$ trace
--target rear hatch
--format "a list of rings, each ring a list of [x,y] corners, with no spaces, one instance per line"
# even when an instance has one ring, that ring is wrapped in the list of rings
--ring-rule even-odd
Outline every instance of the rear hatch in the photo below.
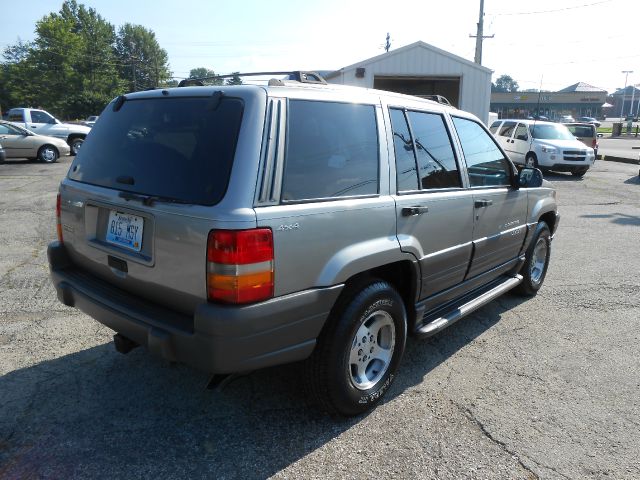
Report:
[[[210,88],[187,87],[182,89],[141,93],[115,100],[105,110],[71,166],[67,177],[61,185],[61,219],[64,243],[76,267],[137,297],[149,300],[186,314],[192,314],[196,305],[206,300],[206,249],[208,232],[215,228],[255,228],[255,214],[251,208],[240,209],[232,200],[243,202],[241,196],[227,194],[233,168],[256,171],[259,154],[262,116],[254,110],[263,103],[255,99],[265,93],[248,87],[214,91]],[[252,153],[243,165],[235,165],[239,151]],[[240,144],[256,138],[253,148],[240,148]],[[247,198],[254,198],[251,188]]]

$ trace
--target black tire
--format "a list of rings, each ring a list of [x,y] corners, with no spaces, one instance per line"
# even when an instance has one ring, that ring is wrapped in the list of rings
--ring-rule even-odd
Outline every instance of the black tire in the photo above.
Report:
[[[71,152],[69,153],[73,156],[77,155],[83,143],[85,138],[83,137],[73,137],[69,139],[68,143],[70,147]]]
[[[38,157],[37,157],[40,162],[47,163],[54,163],[58,160],[59,156],[59,152],[54,146],[46,144],[40,147],[38,151]]]
[[[585,168],[581,169],[574,170],[570,173],[574,176],[580,178],[584,176],[588,170],[588,168]]]
[[[526,296],[535,296],[542,285],[546,276],[549,263],[551,248],[550,230],[548,226],[544,221],[540,221],[537,226],[530,244],[525,255],[525,262],[521,269],[520,273],[523,277],[523,282],[514,289],[514,292]]]
[[[529,153],[526,155],[525,162],[525,167],[534,168],[539,168],[537,158],[535,154],[533,153]]]
[[[314,352],[304,365],[305,386],[310,397],[323,410],[329,413],[347,416],[357,415],[373,408],[382,398],[392,383],[404,352],[407,333],[406,310],[402,299],[395,289],[386,282],[373,279],[346,289],[336,304],[318,340]]]

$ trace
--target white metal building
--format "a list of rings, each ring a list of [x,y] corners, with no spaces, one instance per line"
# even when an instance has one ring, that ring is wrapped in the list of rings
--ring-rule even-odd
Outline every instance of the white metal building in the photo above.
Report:
[[[446,97],[452,105],[476,115],[483,121],[487,123],[490,103],[492,70],[423,42],[419,41],[343,68],[325,76],[327,82],[385,90],[420,96],[437,94]]]

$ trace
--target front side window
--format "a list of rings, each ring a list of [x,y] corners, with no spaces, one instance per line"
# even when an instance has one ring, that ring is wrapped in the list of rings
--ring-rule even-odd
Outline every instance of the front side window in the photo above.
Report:
[[[515,138],[518,140],[527,141],[528,139],[528,130],[526,126],[522,124],[518,124],[517,129],[516,127]]]
[[[40,111],[31,111],[31,116],[32,122],[37,123],[55,123],[55,122],[54,118],[50,115],[44,112]]]
[[[470,184],[473,187],[500,186],[510,186],[511,170],[509,162],[504,156],[490,135],[476,122],[468,119],[453,117],[453,121],[463,150],[469,174]]]
[[[507,137],[511,137],[516,126],[516,122],[505,122],[501,129],[500,130],[499,135],[502,136]]]
[[[288,108],[287,133],[287,143],[283,178],[282,201],[293,201],[377,194],[379,165],[375,106],[343,103],[299,100],[290,100]]]

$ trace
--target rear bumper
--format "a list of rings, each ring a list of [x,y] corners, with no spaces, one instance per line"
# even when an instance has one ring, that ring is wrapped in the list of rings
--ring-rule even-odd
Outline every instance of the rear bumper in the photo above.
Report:
[[[229,306],[206,303],[199,304],[192,318],[141,299],[75,268],[70,262],[65,249],[59,242],[53,242],[47,247],[52,280],[59,300],[66,305],[77,308],[113,330],[148,348],[151,352],[168,360],[182,362],[207,372],[223,374],[246,371],[301,360],[308,357],[315,348],[316,339],[344,285],[309,290],[276,298],[256,304],[243,306]]]

